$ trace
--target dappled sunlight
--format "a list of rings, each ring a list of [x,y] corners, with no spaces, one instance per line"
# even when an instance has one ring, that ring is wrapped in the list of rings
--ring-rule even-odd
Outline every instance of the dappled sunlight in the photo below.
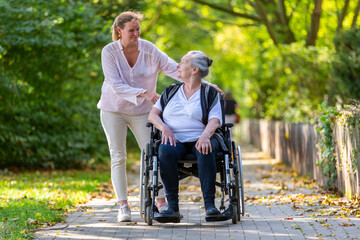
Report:
[[[126,223],[117,223],[117,208],[115,199],[97,198],[92,199],[88,204],[81,205],[66,217],[70,226],[62,231],[55,231],[37,232],[42,236],[72,239],[95,239],[98,235],[99,239],[124,238],[152,239],[190,238],[206,239],[212,236],[223,239],[261,238],[266,239],[284,238],[289,239],[317,239],[340,236],[345,232],[354,231],[360,226],[359,205],[359,199],[355,198],[349,202],[334,193],[325,191],[313,180],[298,175],[294,169],[289,169],[285,166],[259,152],[252,148],[244,147],[243,159],[252,164],[243,164],[245,195],[245,213],[238,224],[233,224],[229,221],[219,222],[204,222],[205,214],[199,180],[194,177],[188,177],[180,182],[180,212],[184,217],[179,224],[169,223],[161,224],[153,220],[153,226],[148,226],[140,216],[139,207],[139,175],[129,173],[129,201],[132,211],[132,222]],[[220,194],[217,190],[216,205],[220,206]],[[225,198],[225,207],[230,203]]]

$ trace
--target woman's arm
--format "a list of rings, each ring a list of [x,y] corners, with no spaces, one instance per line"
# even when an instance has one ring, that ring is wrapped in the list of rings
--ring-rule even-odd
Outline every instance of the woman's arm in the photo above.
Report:
[[[149,114],[148,121],[150,122],[158,129],[162,132],[162,144],[167,144],[168,140],[171,146],[176,146],[176,144],[177,140],[176,140],[174,135],[170,128],[162,121],[161,117],[160,117],[162,112],[157,108],[155,107],[154,106]]]
[[[212,151],[210,139],[211,137],[215,132],[218,127],[220,127],[220,120],[216,118],[211,118],[205,128],[202,134],[196,143],[195,147],[200,153],[205,154],[211,153]]]
[[[157,50],[157,53],[159,58],[160,66],[160,70],[166,75],[180,82],[184,82],[176,76],[178,71],[177,68],[178,63],[177,63],[172,59],[165,53],[163,52],[155,46]],[[224,92],[215,84],[213,84],[203,79],[202,78],[202,82],[208,84],[216,89],[218,93],[220,93],[224,94]]]

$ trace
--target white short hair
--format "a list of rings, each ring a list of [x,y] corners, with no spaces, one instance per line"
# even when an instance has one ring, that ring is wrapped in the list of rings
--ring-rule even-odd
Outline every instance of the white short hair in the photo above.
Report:
[[[214,60],[211,59],[207,56],[201,51],[190,51],[187,53],[191,56],[190,61],[190,62],[193,67],[199,67],[201,78],[203,78],[207,76],[209,72],[209,68]]]

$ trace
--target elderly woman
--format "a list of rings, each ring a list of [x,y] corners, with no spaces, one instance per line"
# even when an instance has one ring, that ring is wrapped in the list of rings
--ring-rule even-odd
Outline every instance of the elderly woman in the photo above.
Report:
[[[187,153],[194,153],[197,160],[199,175],[204,201],[207,216],[216,215],[220,213],[216,208],[214,203],[215,195],[216,166],[215,157],[220,148],[220,143],[214,134],[216,129],[220,126],[222,119],[222,115],[218,95],[216,89],[206,84],[202,84],[202,80],[207,74],[213,61],[200,51],[189,51],[182,59],[180,63],[177,67],[178,71],[177,77],[181,79],[184,83],[170,85],[163,93],[150,112],[148,120],[158,129],[162,132],[162,140],[159,149],[160,172],[165,188],[166,195],[168,202],[168,209],[160,212],[155,218],[159,222],[180,222],[178,190],[179,184],[177,162]]]

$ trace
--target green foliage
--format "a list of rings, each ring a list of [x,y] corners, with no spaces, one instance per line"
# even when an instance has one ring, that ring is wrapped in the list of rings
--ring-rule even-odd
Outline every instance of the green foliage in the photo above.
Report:
[[[335,123],[336,117],[339,113],[337,109],[333,107],[327,107],[323,102],[319,108],[321,115],[318,119],[319,123],[318,122],[319,127],[317,129],[319,133],[318,142],[318,148],[320,152],[320,158],[318,164],[321,168],[323,175],[328,178],[327,185],[329,187],[334,186],[334,183],[337,177],[336,159],[334,143],[333,134]]]
[[[320,158],[318,164],[321,168],[324,176],[328,177],[327,187],[333,187],[337,177],[337,173],[335,147],[334,131],[337,122],[349,130],[351,139],[348,140],[353,142],[354,146],[352,150],[351,162],[353,174],[355,174],[358,166],[357,158],[359,153],[360,145],[357,141],[353,141],[354,134],[359,134],[360,130],[360,101],[352,100],[349,104],[345,104],[342,106],[330,107],[323,103],[319,108],[320,116],[318,119],[318,129],[319,134],[318,141],[318,147],[320,154]]]
[[[306,48],[301,44],[282,45],[279,53],[269,54],[265,54],[265,60],[263,66],[267,66],[260,70],[266,72],[265,79],[261,80],[269,84],[263,91],[266,96],[263,103],[265,115],[265,118],[280,119],[291,122],[308,122],[315,118],[316,110],[330,90],[331,84],[330,64],[331,60],[331,55],[327,48],[311,47]],[[266,59],[267,55],[270,58]]]
[[[104,45],[108,39],[104,33],[104,21],[96,15],[90,4],[79,1],[31,1],[8,0],[0,2],[0,18],[2,22],[0,29],[1,34],[0,81],[1,100],[0,111],[0,167],[12,165],[24,168],[46,167],[57,168],[79,167],[107,150],[104,137],[99,125],[96,103],[99,95],[99,85],[101,70],[98,57],[100,53],[99,45]]]
[[[334,76],[339,80],[340,86],[341,95],[349,98],[360,99],[360,34],[360,28],[356,27],[342,32],[334,39],[336,50],[336,58],[333,64],[334,72]]]
[[[349,129],[350,137],[350,141],[355,137],[360,137],[359,135],[360,131],[360,101],[354,100],[355,99],[351,100],[349,104],[345,104],[340,111],[337,121],[341,123],[341,124]],[[352,161],[351,163],[353,172],[355,175],[358,165],[358,161],[357,161],[360,150],[360,144],[357,140],[353,141],[352,158],[351,156]],[[358,134],[358,136],[355,135]]]
[[[21,174],[13,174],[9,173],[0,175],[0,239],[18,240],[19,239],[32,239],[33,235],[30,230],[39,228],[52,226],[57,222],[62,221],[66,212],[71,212],[74,206],[87,201],[89,196],[94,194],[101,195],[105,187],[109,187],[110,172],[106,171],[66,171],[64,172],[41,172]],[[28,221],[29,218],[35,222]]]
[[[326,96],[330,99],[330,93],[333,86],[330,69],[331,65],[332,52],[326,48],[312,47],[307,48],[301,43],[295,43],[288,45],[281,45],[277,47],[273,45],[269,45],[260,38],[256,41],[251,41],[248,37],[243,40],[240,50],[242,50],[242,57],[233,56],[231,61],[237,61],[239,70],[236,77],[237,81],[237,88],[233,85],[232,89],[235,93],[242,108],[247,108],[251,106],[248,112],[243,111],[242,114],[246,116],[279,120],[284,120],[290,122],[308,122],[312,120],[316,117],[317,106],[323,102]],[[228,61],[222,70],[222,74],[233,75],[237,68],[231,69],[227,71],[231,66]]]
[[[96,107],[103,78],[100,62],[100,52],[103,46],[112,41],[110,28],[115,17],[121,12],[127,10],[137,10],[144,13],[145,18],[141,24],[142,38],[150,40],[178,62],[188,50],[201,50],[215,60],[206,80],[217,84],[224,90],[231,89],[234,97],[239,104],[242,117],[259,117],[297,122],[312,121],[316,117],[317,105],[324,101],[334,104],[336,97],[344,99],[349,96],[358,99],[359,87],[359,63],[359,30],[355,29],[344,32],[335,40],[336,52],[334,56],[333,36],[335,35],[338,9],[333,3],[324,2],[316,47],[307,47],[303,43],[306,39],[314,5],[312,1],[286,0],[287,15],[291,16],[288,26],[281,23],[276,1],[264,2],[268,17],[281,44],[275,47],[265,26],[256,21],[232,15],[192,1],[182,0],[110,0],[96,1],[74,0],[52,1],[38,0],[0,0],[0,145],[0,168],[5,166],[59,168],[76,167],[103,161],[108,155],[107,143],[99,121],[99,115]],[[217,0],[208,2],[231,9],[235,12],[258,16],[258,10],[245,1],[231,1]],[[158,84],[158,93],[174,81],[160,73]],[[137,143],[129,130],[128,141],[131,153],[137,148]],[[347,14],[343,26],[349,28],[353,14]],[[355,5],[352,1],[348,11],[353,12]],[[334,78],[331,74],[334,67]]]

